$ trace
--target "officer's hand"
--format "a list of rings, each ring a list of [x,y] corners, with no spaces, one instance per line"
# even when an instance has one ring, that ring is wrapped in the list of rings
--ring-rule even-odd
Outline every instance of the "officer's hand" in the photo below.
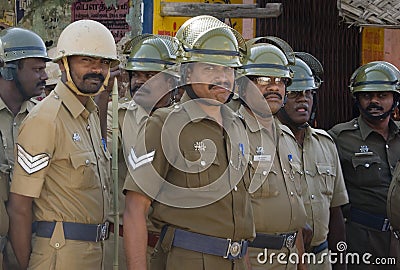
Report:
[[[110,68],[110,76],[107,88],[105,90],[109,93],[111,93],[113,88],[114,80],[115,77],[119,77],[121,75],[121,71],[119,66],[117,64],[117,66]]]
[[[309,224],[307,224],[302,228],[303,238],[304,246],[307,251],[310,248],[312,239],[313,237],[313,231]]]

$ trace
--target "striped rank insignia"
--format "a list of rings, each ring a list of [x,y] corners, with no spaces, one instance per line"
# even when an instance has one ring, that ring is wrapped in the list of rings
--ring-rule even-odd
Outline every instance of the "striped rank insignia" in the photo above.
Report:
[[[154,158],[155,152],[155,150],[151,152],[138,157],[137,156],[133,147],[132,146],[130,153],[128,157],[128,160],[130,165],[134,170],[141,166],[152,162]]]
[[[33,156],[26,151],[21,145],[17,144],[17,155],[18,153],[17,161],[20,166],[24,169],[26,173],[31,174],[35,173],[35,172],[39,171],[49,165],[49,162],[50,158],[48,154],[44,153]]]

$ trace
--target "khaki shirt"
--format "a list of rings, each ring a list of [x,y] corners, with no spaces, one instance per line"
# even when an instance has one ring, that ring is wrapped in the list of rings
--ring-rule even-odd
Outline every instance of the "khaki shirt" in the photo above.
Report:
[[[129,167],[132,177],[125,182],[124,189],[147,194],[152,201],[153,212],[149,217],[158,229],[165,225],[169,225],[202,234],[235,240],[254,238],[253,217],[249,195],[246,189],[244,178],[248,177],[248,143],[243,124],[237,115],[224,105],[221,109],[224,129],[206,115],[204,111],[193,100],[180,105],[159,109],[149,118],[143,136],[138,139],[145,141],[145,146],[138,144],[134,150],[138,162]],[[184,95],[182,102],[187,101],[188,97]]]
[[[342,167],[343,174],[351,205],[361,210],[374,214],[386,216],[386,206],[388,190],[396,164],[399,159],[400,147],[400,136],[398,127],[391,119],[389,123],[389,135],[388,140],[386,140],[365,123],[361,116],[348,122],[339,124],[333,127],[329,132],[336,143]]]
[[[19,128],[23,120],[37,102],[36,100],[32,99],[23,103],[20,110],[16,116],[10,111],[2,99],[0,97],[0,134],[1,138],[0,155],[0,236],[4,236],[8,233],[9,221],[6,210],[5,203],[8,199],[9,186],[11,179],[11,175],[14,165],[14,146],[18,133]]]
[[[330,208],[340,206],[348,203],[348,196],[345,186],[339,158],[336,147],[332,139],[324,130],[308,127],[304,138],[303,147],[299,146],[302,157],[304,169],[304,180],[302,181],[303,199],[307,214],[307,223],[312,227],[313,231],[312,246],[316,246],[324,242],[327,238],[329,227]]]
[[[128,155],[127,150],[123,148],[122,133],[127,132],[128,134],[127,138],[131,146],[136,144],[137,137],[140,131],[144,126],[147,119],[148,119],[149,115],[140,105],[136,104],[133,100],[131,101],[127,98],[123,98],[119,100],[118,107],[118,187],[119,185],[118,194],[119,204],[120,224],[123,224],[123,213],[125,206],[125,197],[122,191],[126,176],[128,171],[126,157]],[[107,144],[110,151],[112,151],[113,144],[112,143],[112,102],[110,102],[108,107],[107,122]],[[110,205],[112,205],[109,219],[112,220],[113,218],[111,214],[114,212],[113,203]]]
[[[109,211],[110,196],[109,173],[109,154],[102,146],[97,108],[92,99],[88,99],[86,106],[82,105],[76,97],[61,81],[51,94],[33,109],[21,126],[18,138],[16,154],[18,158],[15,167],[13,181],[11,187],[11,192],[34,198],[33,211],[35,220],[42,221],[60,221],[95,224],[104,222]]]
[[[255,118],[242,105],[238,112],[243,116],[250,143],[250,156],[252,167],[252,182],[262,183],[256,191],[251,194],[255,222],[256,232],[273,234],[291,232],[301,229],[306,224],[306,214],[303,202],[301,196],[301,182],[302,170],[297,147],[291,136],[291,131],[285,126],[281,125],[277,122],[272,121],[272,125],[275,136],[270,134],[267,130],[260,125]]]

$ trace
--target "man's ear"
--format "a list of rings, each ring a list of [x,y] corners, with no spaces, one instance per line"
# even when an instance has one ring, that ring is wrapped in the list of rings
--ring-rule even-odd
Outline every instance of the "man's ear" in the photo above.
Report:
[[[58,64],[61,71],[61,72],[65,72],[65,68],[63,62],[60,60],[56,62]]]

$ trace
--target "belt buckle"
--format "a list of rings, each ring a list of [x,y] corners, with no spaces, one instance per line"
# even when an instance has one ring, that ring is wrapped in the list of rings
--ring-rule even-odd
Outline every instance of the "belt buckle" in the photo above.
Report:
[[[385,218],[382,226],[381,231],[385,231],[384,232],[389,230],[390,228],[390,224],[389,219]]]
[[[285,246],[288,248],[293,248],[294,244],[295,246],[295,241],[297,233],[296,231],[294,234],[287,235],[286,239],[285,240]]]
[[[103,241],[107,239],[108,239],[109,235],[109,223],[107,220],[106,222],[102,224],[98,224],[97,227],[97,231],[96,242]]]
[[[243,241],[239,242],[232,242],[232,240],[231,239],[227,239],[228,243],[228,247],[225,255],[224,258],[229,258],[229,256],[233,257],[233,259],[239,258],[241,257],[241,253]]]

